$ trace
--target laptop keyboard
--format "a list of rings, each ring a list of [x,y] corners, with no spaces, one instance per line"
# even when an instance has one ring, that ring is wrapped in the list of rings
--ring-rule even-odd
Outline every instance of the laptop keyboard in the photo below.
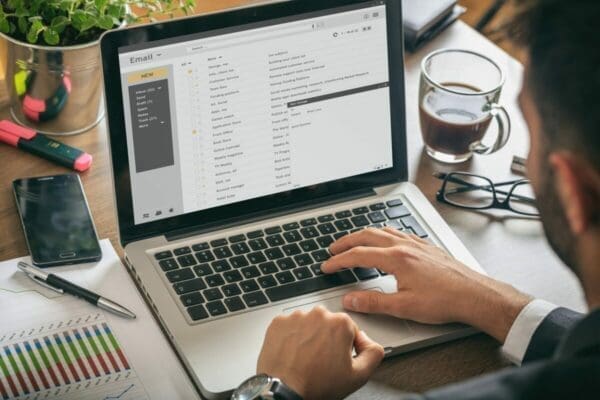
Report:
[[[331,243],[343,236],[367,227],[379,227],[390,226],[424,238],[428,235],[399,198],[385,202],[381,202],[276,226],[178,248],[156,252],[154,256],[192,321],[208,320],[267,304],[375,278],[386,274],[376,269],[349,269],[325,276],[321,271],[321,263],[330,258],[328,248]]]

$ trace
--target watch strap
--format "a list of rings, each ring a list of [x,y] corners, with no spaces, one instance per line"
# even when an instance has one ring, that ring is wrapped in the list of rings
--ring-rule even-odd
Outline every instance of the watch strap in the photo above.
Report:
[[[282,382],[277,379],[273,384],[271,389],[273,396],[275,400],[303,400],[303,398],[290,388]]]

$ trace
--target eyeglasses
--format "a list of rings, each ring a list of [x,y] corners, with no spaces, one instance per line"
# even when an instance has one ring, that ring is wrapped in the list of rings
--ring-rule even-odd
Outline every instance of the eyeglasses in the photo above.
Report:
[[[488,178],[481,176],[463,172],[454,172],[450,173],[435,173],[434,176],[444,181],[436,196],[438,201],[460,208],[475,210],[498,209],[508,210],[525,216],[539,216],[532,188],[528,180],[523,179],[494,183]],[[511,184],[508,191],[497,189]],[[505,196],[502,200],[498,200],[498,195]]]

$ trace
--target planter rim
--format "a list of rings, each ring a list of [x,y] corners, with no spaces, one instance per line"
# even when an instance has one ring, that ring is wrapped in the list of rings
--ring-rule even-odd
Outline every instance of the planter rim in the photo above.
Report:
[[[98,45],[100,41],[100,38],[90,42],[75,45],[63,46],[55,46],[32,44],[16,39],[4,33],[0,32],[0,36],[8,41],[18,45],[39,50],[50,51],[63,51],[76,50],[88,48],[93,47]]]

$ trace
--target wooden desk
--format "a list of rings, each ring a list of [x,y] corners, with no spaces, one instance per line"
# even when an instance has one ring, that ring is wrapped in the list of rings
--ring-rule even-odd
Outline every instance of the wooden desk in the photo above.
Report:
[[[499,180],[510,175],[509,166],[513,154],[525,155],[527,150],[527,134],[515,100],[519,90],[522,68],[516,61],[463,23],[458,22],[417,54],[407,54],[406,64],[408,139],[410,179],[418,185],[484,267],[490,275],[509,282],[525,291],[559,304],[583,310],[584,305],[580,289],[573,277],[562,267],[547,245],[539,222],[503,216],[499,214],[479,214],[458,210],[435,203],[435,195],[440,183],[430,175],[434,171],[455,169],[432,161],[423,154],[417,111],[417,90],[420,60],[430,51],[444,47],[460,47],[478,50],[495,59],[507,72],[507,81],[502,98],[513,120],[513,135],[506,148],[493,156],[479,157],[455,168],[480,173]],[[497,343],[483,334],[399,356],[385,361],[368,384],[351,398],[356,399],[396,399],[400,391],[421,391],[505,367],[508,363],[499,352]],[[65,169],[7,146],[0,145],[0,260],[26,255],[27,251],[20,227],[11,190],[11,180],[21,177],[68,172]],[[66,143],[86,150],[94,156],[94,166],[81,176],[101,238],[110,238],[115,248],[119,248],[110,175],[106,125],[103,123],[88,133],[63,139]],[[0,118],[8,118],[8,110],[1,109]],[[238,6],[244,0],[221,2]],[[208,7],[211,2],[200,1]]]

